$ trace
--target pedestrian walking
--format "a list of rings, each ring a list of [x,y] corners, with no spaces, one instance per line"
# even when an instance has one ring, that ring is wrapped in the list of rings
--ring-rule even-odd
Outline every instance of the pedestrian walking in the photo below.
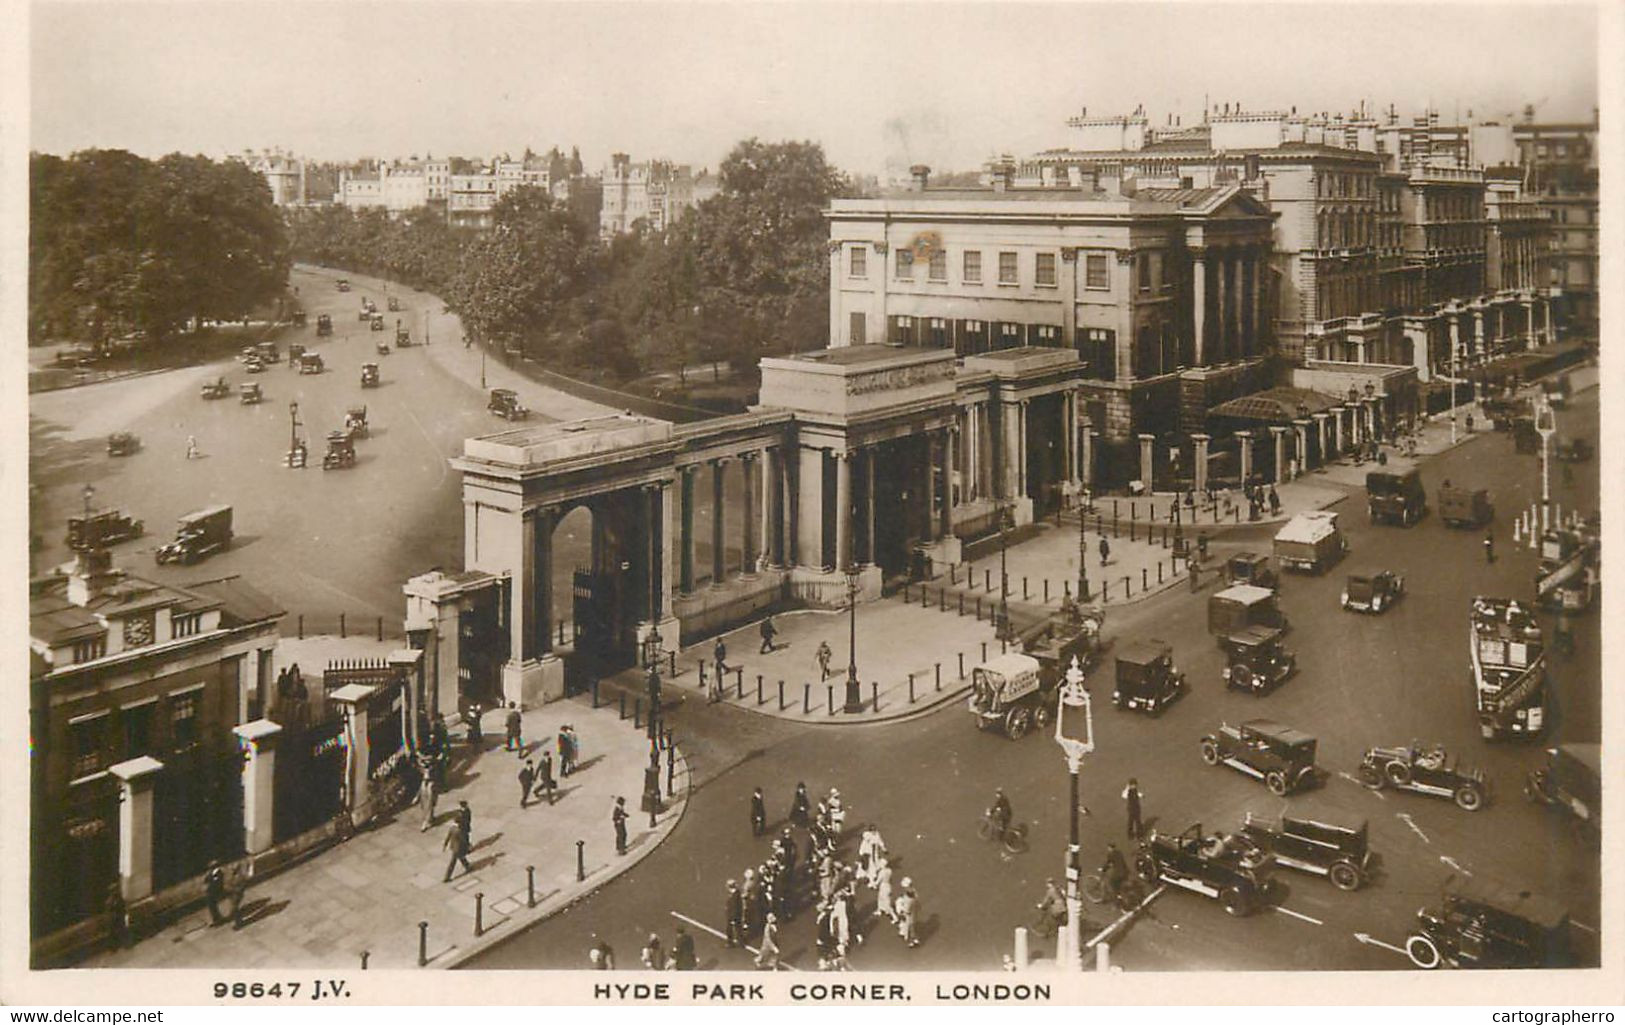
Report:
[[[218,926],[230,920],[235,924],[240,923],[240,907],[243,895],[243,889],[232,885],[221,862],[217,860],[212,862],[205,877],[206,897],[211,920],[211,926]],[[230,913],[221,912],[221,903],[230,899]]]
[[[758,786],[753,792],[751,799],[750,816],[753,836],[763,836],[766,832],[767,821],[763,791]]]
[[[574,729],[573,724],[566,724],[564,728],[567,735],[570,760],[570,769],[572,774],[580,768],[582,758],[581,753],[581,745],[579,736]]]
[[[719,636],[714,646],[713,654],[716,671],[716,684],[719,691],[723,689],[723,677],[728,668],[726,664],[727,649],[723,638]]]
[[[826,853],[820,862],[818,870],[818,881],[820,900],[827,900],[834,894],[837,871],[835,860],[832,854]]]
[[[877,891],[877,905],[874,916],[885,915],[894,925],[898,922],[893,906],[894,901],[893,884],[893,871],[889,859],[882,855],[879,861],[875,875],[875,883]]]
[[[760,882],[754,869],[746,869],[742,877],[741,896],[743,907],[745,936],[755,935],[760,925]]]
[[[467,723],[467,743],[477,751],[483,746],[483,737],[481,727],[481,718],[483,710],[478,702],[471,704],[465,716]]]
[[[471,841],[472,831],[472,812],[467,800],[459,800],[458,807],[454,813],[454,819],[464,836]]]
[[[759,628],[762,643],[758,654],[769,654],[775,651],[774,639],[777,632],[771,616],[767,615],[762,621]]]
[[[569,776],[571,771],[569,752],[570,739],[567,726],[561,726],[557,734],[556,741],[561,776]]]
[[[187,444],[186,459],[191,460],[199,457],[200,454],[195,436],[188,435]]]
[[[641,952],[641,960],[646,969],[653,971],[661,971],[666,969],[667,959],[659,938],[657,934],[651,933]]]
[[[815,656],[820,672],[820,683],[829,677],[829,668],[832,657],[832,651],[827,640],[821,640]]]
[[[1275,487],[1271,485],[1268,491],[1268,499],[1272,515],[1278,515],[1281,510],[1281,502]]]
[[[129,945],[130,935],[127,905],[123,898],[121,885],[117,880],[109,884],[107,897],[103,906],[109,918],[108,944],[110,950],[117,951]]]
[[[625,855],[627,847],[627,822],[628,814],[626,810],[624,797],[617,797],[615,806],[612,812],[612,822],[615,834],[617,855]]]
[[[726,946],[731,948],[740,946],[744,941],[744,909],[743,898],[736,881],[731,879],[727,883],[727,894],[725,904],[726,938]]]
[[[604,940],[595,936],[596,944],[589,950],[589,959],[595,970],[614,970],[615,966],[614,952],[612,947]]]
[[[537,780],[536,791],[538,796],[546,794],[550,807],[554,804],[556,797],[556,784],[553,773],[553,765],[551,752],[543,750],[537,772]]]
[[[910,948],[918,947],[920,943],[917,933],[917,920],[919,912],[919,899],[911,879],[905,877],[901,884],[901,894],[897,897],[894,908],[898,922],[899,934]]]
[[[467,858],[470,847],[468,836],[461,827],[461,820],[455,820],[449,825],[443,841],[443,849],[451,852],[443,879],[444,882],[450,882],[454,869],[460,862],[465,873],[472,873],[472,868]]]
[[[1130,777],[1122,793],[1122,798],[1125,802],[1127,818],[1127,828],[1128,836],[1132,839],[1139,839],[1143,832],[1142,813],[1142,796],[1137,783],[1137,779]]]
[[[776,941],[778,931],[777,916],[769,912],[765,918],[761,942],[755,962],[758,969],[777,971],[780,951]]]
[[[1482,544],[1487,564],[1493,564],[1495,560],[1493,532],[1487,530],[1483,539]]]
[[[522,737],[522,715],[515,702],[510,702],[505,722],[505,737],[504,750],[518,750],[522,753],[525,749]]]
[[[805,828],[808,822],[810,809],[810,801],[804,782],[798,782],[794,793],[788,818],[794,823]]]
[[[1108,564],[1110,556],[1110,546],[1108,540],[1103,534],[1099,542],[1098,549],[1102,568]]]
[[[520,804],[521,808],[527,807],[535,781],[536,775],[533,761],[527,760],[518,772],[518,778],[521,788]]]
[[[1466,432],[1470,434],[1473,433],[1474,427],[1474,418],[1471,413],[1467,413],[1465,417]]]
[[[693,940],[683,925],[678,925],[672,947],[672,963],[675,970],[682,971],[692,971],[697,969],[697,958]]]
[[[427,832],[433,824],[439,789],[437,781],[437,767],[433,759],[424,758],[420,770],[422,777],[418,798],[423,810],[423,817],[420,832]]]

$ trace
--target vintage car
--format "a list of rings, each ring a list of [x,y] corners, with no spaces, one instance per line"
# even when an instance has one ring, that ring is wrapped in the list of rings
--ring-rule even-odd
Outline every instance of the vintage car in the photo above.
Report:
[[[183,565],[189,565],[206,556],[230,547],[233,537],[233,508],[228,505],[220,505],[192,512],[179,518],[176,535],[173,540],[155,549],[154,558],[157,563],[178,562]]]
[[[1112,696],[1113,704],[1120,709],[1138,710],[1154,716],[1160,714],[1166,707],[1185,693],[1184,674],[1173,664],[1170,646],[1162,640],[1148,639],[1133,642],[1116,656],[1116,681]]]
[[[256,353],[251,355],[244,360],[246,373],[253,374],[261,373],[266,369],[266,365],[263,359]]]
[[[387,307],[389,311],[400,311],[402,307],[399,298],[391,295],[387,300]]]
[[[1225,564],[1225,580],[1227,585],[1245,584],[1273,590],[1279,588],[1279,576],[1270,565],[1270,555],[1261,553],[1244,552],[1233,555]]]
[[[381,332],[386,329],[385,319],[383,313],[373,313],[370,317],[370,331]]]
[[[1480,404],[1481,409],[1496,431],[1505,432],[1510,430],[1513,422],[1517,417],[1529,415],[1532,406],[1527,398],[1505,397],[1496,397],[1483,400]]]
[[[1147,884],[1167,883],[1220,900],[1226,911],[1232,915],[1245,916],[1266,905],[1273,888],[1271,856],[1245,837],[1232,834],[1204,835],[1198,822],[1176,836],[1167,836],[1154,831],[1141,845],[1136,857],[1136,871]]]
[[[379,367],[377,363],[368,362],[362,365],[360,383],[363,388],[376,387],[380,384]]]
[[[1475,876],[1466,882],[1448,881],[1438,905],[1418,910],[1415,925],[1404,946],[1413,963],[1424,970],[1443,966],[1466,968],[1557,968],[1573,966],[1569,914],[1561,904],[1540,894]]]
[[[1532,801],[1562,808],[1577,822],[1582,833],[1593,839],[1600,836],[1601,801],[1600,796],[1600,748],[1598,744],[1570,743],[1548,750],[1547,766],[1532,771],[1526,779],[1525,794]]]
[[[1341,607],[1346,610],[1376,613],[1380,614],[1397,602],[1404,592],[1404,576],[1385,570],[1368,575],[1350,574],[1340,597]]]
[[[1227,687],[1239,689],[1259,696],[1288,679],[1296,670],[1295,655],[1282,646],[1280,628],[1254,625],[1220,638],[1220,647],[1224,651],[1227,664],[1220,673]]]
[[[1563,462],[1581,462],[1588,461],[1595,455],[1591,443],[1581,436],[1567,441],[1559,441],[1554,447],[1554,454],[1556,459]]]
[[[318,315],[316,331],[318,336],[330,336],[333,332],[333,328],[331,316],[327,314]]]
[[[141,536],[144,532],[144,525],[142,521],[131,517],[118,510],[103,510],[84,515],[69,516],[65,542],[68,548],[74,551],[85,551],[110,545]]]
[[[140,440],[135,434],[128,432],[116,432],[109,435],[107,442],[107,449],[109,456],[118,457],[132,455],[140,449]]]
[[[308,322],[308,317],[306,311],[302,310],[296,310],[291,315],[291,322],[294,327],[301,328],[306,327]]]
[[[239,385],[240,404],[257,404],[263,400],[263,394],[260,384],[256,382],[248,382]]]
[[[278,363],[281,359],[279,350],[275,342],[266,341],[258,343],[255,347],[255,351],[263,364],[269,365]]]
[[[351,438],[366,437],[370,434],[368,423],[367,407],[364,405],[349,408],[346,413],[345,430]]]
[[[374,311],[368,303],[364,301],[362,306],[358,312],[358,322],[369,322],[374,317]]]
[[[1020,652],[1038,660],[1041,683],[1049,689],[1059,685],[1067,669],[1075,659],[1086,674],[1097,665],[1109,643],[1102,632],[1105,615],[1103,610],[1078,604],[1068,593],[1058,611],[1019,633]]]
[[[1494,510],[1487,489],[1454,486],[1448,480],[1439,489],[1438,500],[1439,514],[1445,525],[1453,527],[1482,527],[1493,520]]]
[[[1372,748],[1367,751],[1359,770],[1360,781],[1369,788],[1378,790],[1389,787],[1451,799],[1464,810],[1475,811],[1481,808],[1487,799],[1487,783],[1482,770],[1460,768],[1439,744],[1425,749],[1414,743],[1406,747]]]
[[[1281,567],[1319,574],[1346,555],[1349,549],[1348,539],[1340,532],[1337,513],[1325,510],[1312,510],[1299,513],[1286,522],[1274,538],[1274,556]]]
[[[498,416],[511,421],[528,418],[530,411],[520,403],[517,394],[511,389],[495,388],[491,390],[487,410]]]
[[[298,362],[298,369],[301,374],[321,374],[325,368],[322,356],[317,353],[305,352],[300,355]]]
[[[1045,685],[1038,660],[1025,654],[1006,653],[972,669],[972,689],[967,706],[980,729],[997,729],[1011,739],[1019,739],[1035,726],[1041,728],[1049,722],[1056,702],[1055,684]]]
[[[299,359],[306,351],[306,347],[302,344],[294,343],[289,345],[288,355],[289,365],[290,369],[296,369],[298,365]]]
[[[230,389],[224,378],[220,377],[212,381],[205,382],[201,387],[201,397],[207,400],[226,398],[230,393]]]
[[[1269,720],[1249,720],[1237,726],[1223,725],[1220,730],[1201,739],[1200,751],[1203,761],[1210,766],[1224,764],[1263,781],[1272,793],[1283,796],[1311,785],[1319,779],[1315,762],[1317,742],[1315,737]]]
[[[1338,889],[1349,891],[1358,889],[1372,877],[1373,856],[1368,847],[1368,828],[1365,822],[1354,828],[1299,817],[1283,816],[1276,823],[1257,818],[1248,812],[1241,834],[1258,847],[1273,855],[1276,864],[1303,872],[1327,877]]]
[[[341,277],[336,283],[336,289],[340,292],[349,292],[351,288],[349,280]]]
[[[398,348],[402,348],[409,347],[413,344],[411,339],[410,330],[404,326],[397,325],[395,336],[395,343]]]
[[[1274,591],[1250,584],[1236,584],[1225,588],[1210,596],[1208,603],[1208,630],[1222,649],[1229,636],[1253,626],[1266,626],[1284,632],[1291,628],[1288,619],[1279,606],[1278,594]]]
[[[352,438],[345,431],[332,431],[326,436],[327,449],[323,457],[323,469],[348,468],[355,464],[355,451]]]

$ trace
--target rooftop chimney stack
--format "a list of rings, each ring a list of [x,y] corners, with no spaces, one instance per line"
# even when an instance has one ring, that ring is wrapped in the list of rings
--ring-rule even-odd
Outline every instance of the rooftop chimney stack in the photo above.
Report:
[[[928,165],[917,164],[910,167],[912,182],[912,187],[911,191],[923,193],[927,188],[929,179],[930,169]]]

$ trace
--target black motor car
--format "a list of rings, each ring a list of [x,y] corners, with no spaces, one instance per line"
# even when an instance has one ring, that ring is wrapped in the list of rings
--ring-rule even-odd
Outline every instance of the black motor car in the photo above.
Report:
[[[136,454],[140,447],[140,439],[131,432],[116,432],[109,435],[107,442],[107,449],[109,456],[119,457]]]
[[[1341,608],[1348,610],[1379,614],[1391,607],[1404,593],[1404,576],[1385,570],[1369,574],[1349,574],[1340,597]]]
[[[517,393],[510,389],[500,388],[493,388],[488,401],[488,410],[494,414],[510,421],[528,418],[529,410],[520,403]]]
[[[339,278],[336,283],[336,289],[340,292],[349,292],[351,289],[350,282],[344,278]]]
[[[1279,588],[1279,576],[1271,566],[1269,554],[1244,552],[1232,555],[1225,565],[1225,577],[1227,585],[1248,584],[1273,590]]]
[[[1354,828],[1298,817],[1282,816],[1278,822],[1270,822],[1248,814],[1241,834],[1262,849],[1272,854],[1277,864],[1300,871],[1326,877],[1338,888],[1348,892],[1357,889],[1371,878],[1373,857],[1368,847],[1368,828],[1365,822]]]
[[[318,315],[316,331],[318,336],[330,336],[333,332],[333,328],[331,316],[327,314]]]
[[[1426,749],[1414,743],[1406,747],[1372,748],[1367,751],[1359,771],[1360,780],[1368,787],[1379,790],[1385,787],[1416,792],[1452,800],[1464,810],[1478,811],[1487,799],[1487,783],[1482,770],[1461,768],[1439,744]]]
[[[1227,663],[1221,674],[1227,687],[1243,690],[1256,696],[1261,695],[1289,678],[1296,670],[1295,654],[1283,647],[1281,640],[1282,631],[1275,627],[1254,625],[1219,639]]]
[[[1272,889],[1272,857],[1244,836],[1228,834],[1204,835],[1198,822],[1176,836],[1165,836],[1154,831],[1141,845],[1136,858],[1136,870],[1147,884],[1167,883],[1220,900],[1227,912],[1237,916],[1245,916],[1265,905]]]
[[[1315,737],[1271,720],[1255,719],[1236,726],[1224,724],[1217,733],[1204,736],[1200,743],[1201,758],[1210,766],[1224,764],[1263,781],[1272,793],[1283,796],[1313,784],[1318,778],[1315,757],[1318,743]]]
[[[1120,709],[1140,710],[1152,715],[1157,715],[1185,692],[1184,674],[1173,665],[1170,645],[1160,640],[1150,639],[1133,642],[1116,656],[1116,682],[1112,696],[1113,704]]]
[[[1468,968],[1557,968],[1573,966],[1568,910],[1557,902],[1529,891],[1476,877],[1464,883],[1449,882],[1438,905],[1418,910],[1416,924],[1405,943],[1406,953],[1419,968],[1430,969],[1442,966]]]
[[[1532,801],[1564,809],[1579,825],[1582,833],[1594,838],[1600,835],[1601,802],[1600,797],[1600,746],[1596,744],[1570,743],[1548,750],[1548,764],[1531,772],[1526,780],[1525,794]]]

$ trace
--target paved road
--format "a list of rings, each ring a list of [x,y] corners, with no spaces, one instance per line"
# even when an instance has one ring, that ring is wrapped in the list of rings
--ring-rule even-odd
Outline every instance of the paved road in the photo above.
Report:
[[[1430,495],[1444,478],[1491,486],[1500,515],[1501,559],[1486,566],[1476,533],[1449,531],[1433,516],[1411,530],[1367,525],[1358,495],[1341,504],[1353,554],[1324,578],[1289,577],[1282,591],[1303,671],[1279,691],[1260,700],[1221,690],[1219,652],[1206,639],[1204,602],[1177,591],[1115,615],[1107,626],[1118,638],[1154,635],[1170,639],[1194,686],[1192,694],[1157,721],[1112,711],[1105,677],[1093,679],[1100,747],[1086,762],[1083,781],[1085,870],[1092,870],[1107,839],[1123,840],[1120,786],[1131,773],[1140,779],[1155,826],[1175,832],[1198,820],[1211,829],[1233,829],[1247,813],[1311,812],[1338,822],[1367,821],[1383,875],[1370,889],[1346,895],[1318,878],[1289,874],[1282,912],[1235,921],[1201,896],[1167,892],[1118,944],[1114,959],[1131,969],[1398,969],[1410,967],[1402,954],[1355,939],[1358,931],[1400,945],[1417,907],[1432,900],[1454,869],[1499,877],[1563,898],[1583,926],[1598,926],[1598,855],[1580,844],[1557,817],[1521,798],[1522,777],[1543,758],[1541,747],[1480,741],[1467,682],[1466,612],[1473,593],[1528,594],[1535,553],[1510,550],[1510,517],[1538,491],[1538,462],[1512,453],[1508,436],[1486,434],[1434,460],[1423,471]],[[783,815],[796,779],[819,791],[838,785],[852,809],[849,826],[875,820],[922,894],[925,944],[911,951],[881,928],[851,958],[858,969],[995,968],[1049,876],[1060,876],[1067,825],[1065,765],[1058,748],[1039,735],[1015,743],[973,730],[959,706],[900,724],[830,730],[771,724],[726,707],[687,707],[674,715],[675,728],[695,745],[701,786],[677,835],[634,871],[578,905],[480,957],[470,968],[582,967],[594,931],[607,937],[628,967],[651,930],[669,942],[678,915],[721,928],[724,882],[766,856],[766,841],[750,838],[746,798],[753,785],[765,786],[771,815]],[[1265,715],[1319,735],[1321,765],[1332,772],[1323,789],[1281,800],[1241,774],[1200,763],[1196,741],[1221,722]],[[1422,795],[1372,793],[1336,773],[1353,772],[1367,746],[1415,739],[1439,740],[1490,776],[1492,803],[1476,815]],[[1579,621],[1577,656],[1554,666],[1558,739],[1596,740],[1600,718],[1599,626],[1594,615]],[[1344,573],[1385,567],[1406,571],[1411,594],[1401,606],[1381,617],[1357,617],[1336,607]],[[997,784],[1012,793],[1017,818],[1031,824],[1033,851],[1010,860],[977,838],[974,826]],[[789,925],[780,943],[790,965],[815,967],[809,915]],[[1591,464],[1556,495],[1566,507],[1595,508],[1597,466]],[[744,969],[749,957],[699,933],[702,966]],[[1596,439],[1596,391],[1562,415],[1563,429]],[[1235,534],[1215,554],[1249,543]]]

